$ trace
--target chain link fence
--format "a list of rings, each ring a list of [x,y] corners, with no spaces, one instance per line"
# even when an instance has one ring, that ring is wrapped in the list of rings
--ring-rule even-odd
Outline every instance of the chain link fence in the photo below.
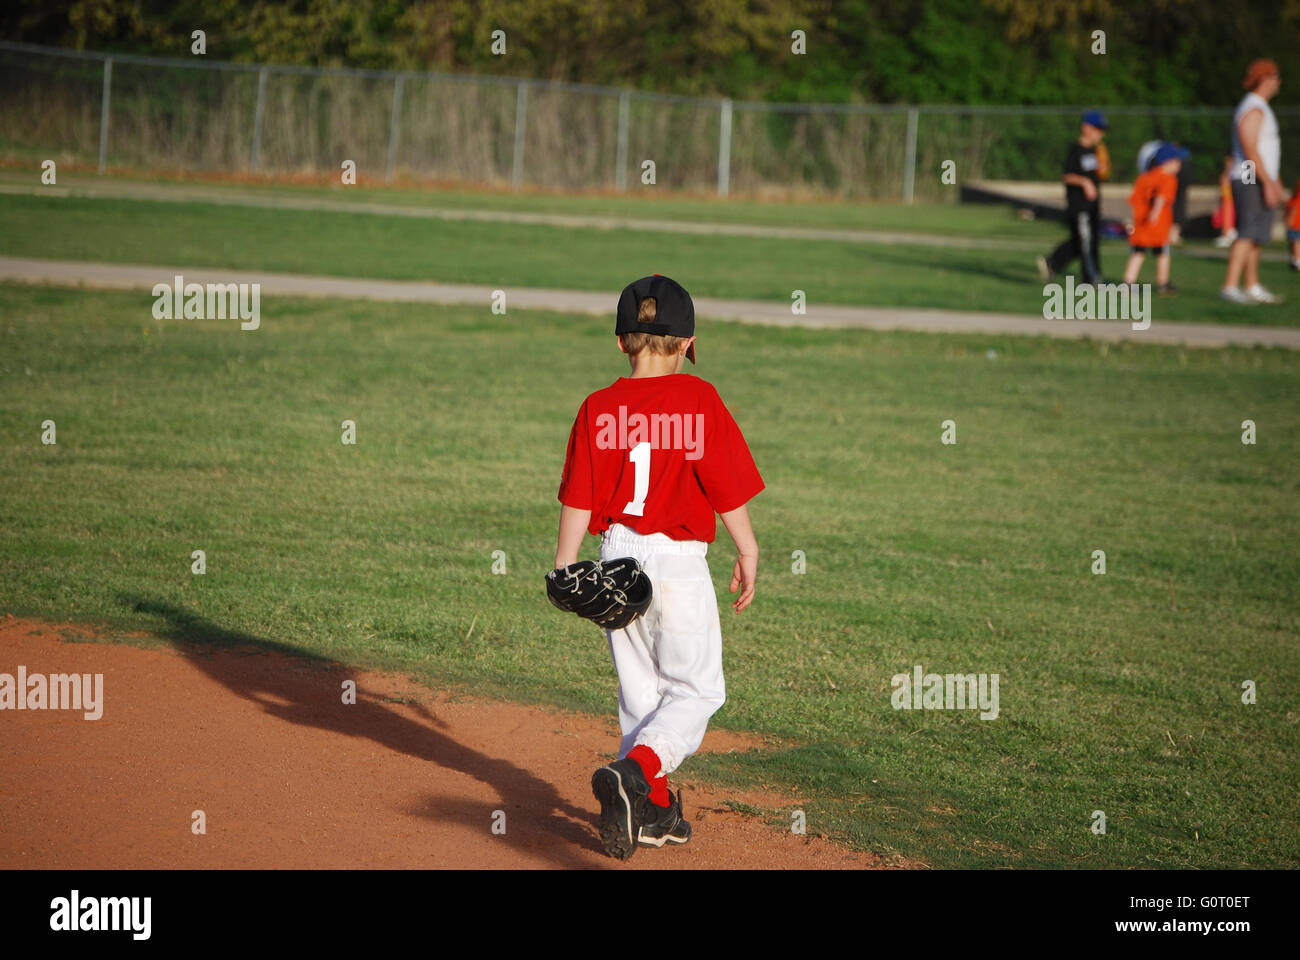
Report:
[[[833,105],[750,102],[653,94],[630,90],[498,77],[253,65],[95,53],[0,41],[0,154],[13,160],[52,159],[106,168],[283,175],[338,173],[344,160],[355,161],[359,182],[406,178],[571,190],[638,190],[646,161],[654,161],[656,185],[677,190],[785,197],[820,196],[913,202],[955,198],[955,191],[940,180],[944,163],[951,160],[958,183],[981,179],[1056,181],[1083,107]],[[1193,182],[1214,183],[1230,145],[1230,108],[1106,107],[1111,123],[1108,141],[1118,180],[1133,178],[1139,146],[1150,139],[1171,139],[1191,149]],[[1300,109],[1279,109],[1285,174],[1300,160]]]

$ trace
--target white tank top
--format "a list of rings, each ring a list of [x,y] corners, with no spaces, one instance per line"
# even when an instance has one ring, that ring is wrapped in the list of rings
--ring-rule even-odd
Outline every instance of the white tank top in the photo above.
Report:
[[[1262,111],[1263,119],[1258,133],[1257,150],[1266,172],[1271,179],[1278,179],[1280,169],[1280,139],[1279,130],[1275,116],[1265,99],[1253,92],[1246,95],[1239,104],[1234,114],[1232,130],[1232,138],[1234,162],[1231,177],[1233,181],[1241,181],[1242,163],[1246,158],[1243,152],[1239,135],[1239,124],[1243,116],[1251,110],[1258,109]]]

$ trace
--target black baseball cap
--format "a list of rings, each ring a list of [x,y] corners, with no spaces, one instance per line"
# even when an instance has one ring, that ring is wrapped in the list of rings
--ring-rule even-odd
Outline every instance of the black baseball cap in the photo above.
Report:
[[[641,332],[655,335],[688,338],[694,335],[695,326],[693,301],[687,291],[679,284],[670,278],[656,274],[636,280],[623,289],[618,305],[615,334]],[[654,323],[642,323],[637,320],[641,301],[652,296],[656,301],[656,318]],[[692,363],[696,363],[693,343],[685,354]]]

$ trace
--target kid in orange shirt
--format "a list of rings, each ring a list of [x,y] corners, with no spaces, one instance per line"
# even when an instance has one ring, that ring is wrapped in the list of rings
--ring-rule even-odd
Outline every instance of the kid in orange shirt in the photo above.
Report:
[[[1235,213],[1231,190],[1231,176],[1234,158],[1230,152],[1225,157],[1224,168],[1219,178],[1220,202],[1211,219],[1212,226],[1220,231],[1220,235],[1215,241],[1215,247],[1229,248],[1238,236],[1235,227]]]
[[[1178,186],[1177,176],[1183,162],[1188,156],[1188,151],[1166,142],[1156,152],[1147,171],[1138,177],[1129,201],[1133,211],[1134,227],[1130,236],[1131,252],[1125,268],[1124,283],[1136,284],[1146,253],[1157,255],[1156,275],[1158,294],[1173,295],[1177,290],[1169,283],[1171,262],[1169,240]]]

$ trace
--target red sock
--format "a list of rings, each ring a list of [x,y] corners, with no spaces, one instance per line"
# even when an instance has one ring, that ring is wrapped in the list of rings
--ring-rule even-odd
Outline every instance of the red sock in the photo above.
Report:
[[[627,758],[635,760],[641,768],[651,786],[650,799],[653,804],[660,807],[668,807],[669,801],[666,775],[657,776],[662,769],[662,764],[656,753],[646,745],[641,744],[636,746],[627,754]]]
[[[650,799],[653,804],[659,807],[668,807],[670,802],[667,785],[667,776],[662,776],[651,781],[651,788]]]

